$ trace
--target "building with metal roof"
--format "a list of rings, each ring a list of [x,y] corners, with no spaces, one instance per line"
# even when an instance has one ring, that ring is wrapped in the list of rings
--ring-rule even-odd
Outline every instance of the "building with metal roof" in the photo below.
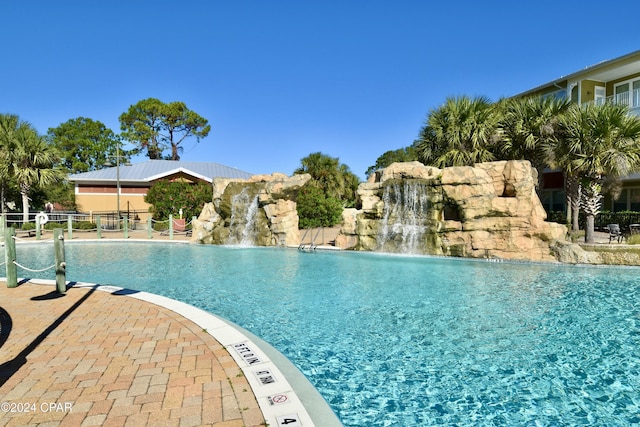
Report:
[[[137,215],[141,220],[146,218],[149,206],[143,199],[148,190],[154,183],[160,180],[180,181],[193,183],[200,182],[212,183],[213,179],[219,177],[225,178],[246,179],[250,178],[253,174],[214,162],[175,161],[169,160],[149,160],[144,162],[133,164],[121,164],[117,166],[93,171],[69,175],[67,179],[75,185],[75,199],[79,210],[83,212],[119,213],[124,212],[133,217]]]
[[[569,99],[579,104],[592,103],[600,104],[608,102],[618,104],[623,104],[628,106],[632,114],[640,115],[640,49],[623,56],[609,60],[603,61],[531,89],[515,96],[517,97],[534,96],[552,96],[562,99]]]
[[[628,54],[612,59],[603,61],[530,89],[515,96],[516,97],[540,96],[567,99],[579,104],[599,104],[610,103],[628,105],[630,114],[640,115],[640,49]],[[640,173],[636,173],[620,178],[623,186],[617,199],[607,194],[604,201],[604,210],[609,210],[613,212],[624,211],[640,211]],[[564,211],[566,204],[564,176],[560,171],[544,173],[541,199],[547,211]]]

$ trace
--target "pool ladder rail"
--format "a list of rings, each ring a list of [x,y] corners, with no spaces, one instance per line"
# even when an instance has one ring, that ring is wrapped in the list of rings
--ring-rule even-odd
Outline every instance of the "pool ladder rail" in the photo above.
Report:
[[[323,229],[321,228],[316,231],[315,235],[313,235],[313,233],[312,229],[306,229],[301,241],[300,245],[298,246],[298,250],[304,252],[308,252],[315,251],[318,245],[314,243],[318,237]],[[311,230],[311,241],[308,245],[304,243],[307,235]]]

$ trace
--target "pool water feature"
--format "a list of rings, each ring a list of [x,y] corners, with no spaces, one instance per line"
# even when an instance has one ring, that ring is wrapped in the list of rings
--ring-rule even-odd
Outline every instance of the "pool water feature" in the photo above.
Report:
[[[231,215],[229,229],[230,233],[226,243],[232,245],[251,246],[255,245],[256,235],[255,226],[256,228],[256,215],[259,207],[257,195],[252,195],[249,190],[249,187],[244,187],[241,192],[236,195],[232,196],[231,211]]]
[[[427,184],[418,180],[404,180],[400,182],[393,182],[385,187],[382,198],[384,205],[381,229],[378,239],[379,250],[385,252],[397,252],[405,254],[415,254],[424,253],[424,248],[420,247],[424,243],[423,236],[427,230],[428,214],[428,204]]]
[[[558,265],[502,263],[455,259],[382,255],[372,253],[334,252],[300,253],[294,250],[149,243],[67,243],[68,279],[115,285],[155,293],[183,301],[229,319],[269,342],[291,360],[314,384],[346,426],[575,425],[630,425],[640,422],[640,288],[638,269],[577,267]],[[52,251],[50,245],[18,245],[18,260],[31,268],[45,268],[51,263]],[[20,277],[31,275],[19,270]]]

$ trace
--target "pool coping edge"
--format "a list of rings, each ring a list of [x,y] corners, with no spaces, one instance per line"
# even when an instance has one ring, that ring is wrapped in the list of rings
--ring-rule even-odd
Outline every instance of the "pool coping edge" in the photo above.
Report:
[[[73,288],[93,289],[118,295],[131,297],[166,308],[194,323],[224,346],[241,370],[249,384],[268,425],[273,426],[286,425],[290,427],[303,426],[343,427],[338,417],[318,391],[293,363],[275,348],[250,332],[228,320],[186,303],[156,294],[112,285],[103,285],[84,282],[66,282]],[[23,283],[55,286],[55,280],[18,278]]]

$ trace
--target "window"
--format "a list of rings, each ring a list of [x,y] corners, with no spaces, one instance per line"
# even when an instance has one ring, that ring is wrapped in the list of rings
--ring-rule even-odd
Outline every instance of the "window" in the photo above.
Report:
[[[618,104],[629,104],[629,83],[623,83],[625,84],[616,85],[614,88],[615,103]]]
[[[629,189],[629,210],[633,211],[640,212],[640,189],[636,188],[632,189]]]
[[[640,188],[627,188],[622,190],[620,195],[617,200],[613,200],[613,211],[616,212],[627,211],[631,211],[640,212]]]
[[[604,86],[595,86],[594,89],[594,101],[596,105],[601,105],[605,102],[606,98],[606,91]]]
[[[627,189],[623,189],[620,194],[620,195],[617,199],[613,201],[613,212],[627,211]]]
[[[640,107],[640,80],[637,80],[632,83],[633,90],[632,95],[632,103],[631,107],[633,108]]]
[[[543,190],[541,196],[541,201],[544,207],[547,212],[565,212],[565,207],[566,199],[564,190]]]
[[[640,107],[640,78],[635,80],[629,81],[615,85],[614,88],[613,102],[617,104],[622,104],[627,105],[631,108],[636,108]]]
[[[563,100],[567,98],[567,95],[566,90],[562,89],[563,90],[560,90],[545,94],[541,96],[544,99],[553,98],[551,99]]]

